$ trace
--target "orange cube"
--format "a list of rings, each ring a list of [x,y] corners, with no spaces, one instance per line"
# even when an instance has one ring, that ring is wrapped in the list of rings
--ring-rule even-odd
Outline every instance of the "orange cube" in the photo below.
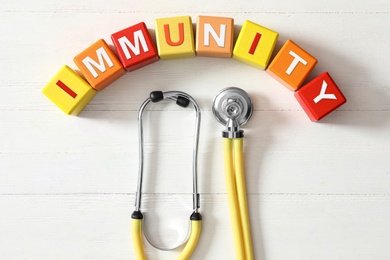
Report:
[[[233,46],[234,26],[234,22],[233,18],[218,17],[206,16],[198,16],[197,22],[196,33],[196,51],[198,56],[216,57],[225,58],[229,58],[232,56]]]
[[[122,66],[120,62],[114,53],[103,39],[100,39],[78,55],[74,57],[74,61],[85,78],[92,87],[97,90],[101,90],[119,78],[127,72]]]
[[[317,59],[315,58],[307,52],[292,41],[288,39],[286,42],[273,60],[266,71],[268,73],[289,89],[294,91],[301,87],[304,81],[317,63]]]

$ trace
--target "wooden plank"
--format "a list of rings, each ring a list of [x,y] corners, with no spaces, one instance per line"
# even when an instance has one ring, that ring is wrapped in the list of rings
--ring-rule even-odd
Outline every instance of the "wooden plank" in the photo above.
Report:
[[[261,111],[256,113],[246,127],[245,149],[248,189],[248,193],[277,193],[281,192],[296,193],[388,193],[390,163],[388,159],[390,138],[387,134],[388,121],[381,121],[387,112],[338,111],[324,123],[312,124],[302,111],[279,112]],[[19,112],[21,116],[14,118],[9,114],[0,114],[0,121],[5,122],[13,122],[0,127],[0,164],[3,172],[0,176],[0,190],[4,193],[58,193],[77,192],[130,193],[135,192],[138,170],[138,137],[135,112],[120,111],[114,112],[84,112],[84,118],[68,117],[58,112],[33,112]],[[145,192],[169,192],[174,183],[182,184],[171,191],[180,193],[191,192],[192,135],[193,131],[193,111],[146,111],[145,126],[145,184]],[[201,128],[199,159],[199,168],[200,190],[206,193],[214,192],[218,193],[225,192],[225,185],[221,141],[220,134],[223,128],[209,111],[203,113],[203,122]],[[369,135],[374,128],[376,135]],[[7,138],[12,131],[14,138]],[[163,108],[175,108],[169,105]]]
[[[175,4],[169,5],[164,4],[157,0],[149,2],[147,5],[141,2],[135,2],[130,5],[126,5],[124,1],[116,1],[116,4],[108,5],[104,2],[95,2],[89,5],[75,0],[64,2],[59,2],[41,1],[35,4],[27,3],[24,5],[19,5],[13,2],[9,2],[5,3],[4,10],[8,12],[48,12],[61,13],[61,12],[84,13],[97,13],[101,14],[114,13],[128,13],[137,14],[141,12],[147,12],[155,15],[163,12],[172,13],[192,12],[213,13],[238,13],[266,12],[283,13],[287,12],[300,13],[310,12],[338,14],[346,12],[348,14],[356,12],[389,12],[388,2],[385,0],[376,0],[373,2],[362,1],[357,4],[352,5],[346,2],[341,3],[336,0],[327,1],[326,3],[317,3],[307,0],[301,0],[297,1],[292,4],[288,1],[260,1],[262,2],[252,1],[243,3],[237,0],[229,2],[228,6],[224,0],[216,0],[210,5],[208,1],[204,0],[198,1],[190,5],[184,2],[175,2]]]
[[[388,195],[286,195],[249,195],[251,225],[256,259],[358,259],[388,259],[390,256],[387,243],[390,230],[387,219],[390,212],[390,200]],[[92,194],[71,194],[69,195],[38,195],[34,196],[16,195],[0,196],[0,206],[8,209],[0,214],[0,240],[2,244],[0,251],[2,258],[10,259],[135,259],[129,229],[133,197],[123,194],[106,195]],[[193,256],[194,259],[213,259],[217,256],[226,259],[234,259],[233,239],[230,224],[226,196],[222,195],[205,195],[202,201],[203,227],[201,238]],[[150,236],[156,241],[167,241],[174,242],[179,235],[187,232],[186,221],[188,212],[181,195],[167,195],[145,197],[145,206],[157,206],[154,208],[146,207],[150,230]],[[171,259],[177,255],[177,251],[166,252],[155,250],[146,244],[146,253],[150,259]],[[167,210],[176,214],[166,214]]]

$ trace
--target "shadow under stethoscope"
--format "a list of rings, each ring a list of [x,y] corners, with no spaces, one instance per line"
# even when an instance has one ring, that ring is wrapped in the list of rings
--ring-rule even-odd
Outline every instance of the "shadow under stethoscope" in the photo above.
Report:
[[[263,174],[262,169],[262,163],[269,147],[272,142],[272,131],[269,120],[284,120],[280,118],[265,116],[270,111],[262,109],[269,107],[268,102],[263,96],[260,96],[250,93],[254,106],[253,116],[246,126],[246,133],[245,138],[246,140],[244,148],[245,167],[249,170],[246,171],[246,182],[248,185],[247,191],[248,195],[248,209],[252,231],[252,240],[255,245],[254,252],[255,259],[262,260],[266,260],[266,255],[263,234],[263,223],[262,216],[263,216],[261,198],[262,194],[261,187],[261,182]],[[251,195],[256,194],[257,198]]]

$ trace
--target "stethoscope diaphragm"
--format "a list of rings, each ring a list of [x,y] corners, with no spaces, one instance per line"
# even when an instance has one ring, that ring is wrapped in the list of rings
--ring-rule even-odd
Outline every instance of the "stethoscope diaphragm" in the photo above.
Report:
[[[230,87],[222,90],[214,99],[212,109],[214,115],[218,121],[222,124],[226,126],[230,118],[236,121],[239,126],[243,125],[248,122],[253,112],[253,106],[249,96],[245,91],[239,88],[235,87]]]

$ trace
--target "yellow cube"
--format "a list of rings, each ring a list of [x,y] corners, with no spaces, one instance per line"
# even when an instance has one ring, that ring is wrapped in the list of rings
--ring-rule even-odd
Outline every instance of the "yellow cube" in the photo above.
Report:
[[[73,115],[77,116],[95,95],[98,92],[92,88],[89,84],[74,71],[72,69],[65,65],[60,70],[43,89],[42,93],[61,109],[64,112],[69,115]]]
[[[248,20],[246,20],[243,25],[240,32],[235,45],[233,52],[233,58],[244,63],[257,68],[264,70],[267,66],[277,41],[278,37],[278,33],[269,29],[254,23]]]
[[[193,29],[191,18],[190,16],[182,16],[178,17],[162,18],[155,20],[156,34],[156,39],[158,52],[161,59],[171,59],[190,58],[195,56],[195,49]]]

